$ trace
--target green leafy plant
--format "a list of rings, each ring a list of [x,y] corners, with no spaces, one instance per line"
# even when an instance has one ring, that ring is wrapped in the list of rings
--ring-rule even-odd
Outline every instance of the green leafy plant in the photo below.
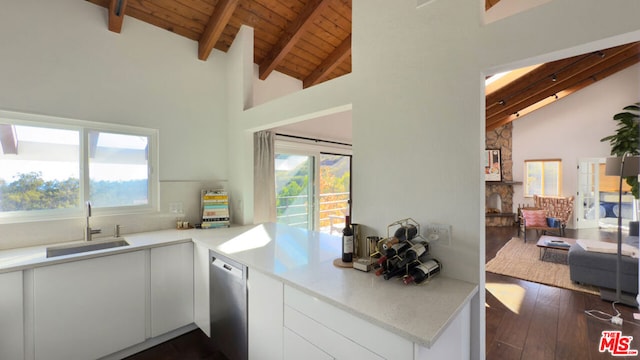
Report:
[[[629,155],[640,155],[640,125],[640,102],[624,107],[622,112],[614,115],[613,120],[618,122],[616,133],[612,135],[602,138],[601,142],[609,141],[611,148],[611,155],[622,157],[626,153]],[[625,180],[631,188],[631,192],[637,200],[639,197],[639,189],[638,176],[633,177],[626,177]]]

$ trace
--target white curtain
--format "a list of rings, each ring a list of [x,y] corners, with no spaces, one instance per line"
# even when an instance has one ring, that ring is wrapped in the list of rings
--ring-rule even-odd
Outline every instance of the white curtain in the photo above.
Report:
[[[274,146],[275,134],[271,131],[262,131],[254,133],[254,223],[272,222],[276,222],[276,205],[275,182],[275,155]]]

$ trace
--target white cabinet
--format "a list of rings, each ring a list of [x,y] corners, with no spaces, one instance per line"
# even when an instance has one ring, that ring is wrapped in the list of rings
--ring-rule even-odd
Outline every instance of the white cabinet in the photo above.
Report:
[[[248,272],[248,327],[249,349],[249,359],[270,360],[270,359],[279,360],[283,358],[282,352],[283,334],[283,284],[281,282],[250,268]]]
[[[20,359],[24,358],[24,333],[23,310],[23,279],[21,271],[0,274],[0,287],[2,295],[0,297],[0,359]]]
[[[194,322],[207,336],[211,337],[210,325],[209,288],[210,290],[209,277],[209,268],[210,264],[209,253],[209,248],[197,242],[194,245],[194,265],[193,269],[194,273]]]
[[[345,311],[289,286],[284,286],[284,326],[324,352],[335,358],[412,360],[414,356],[414,343],[391,332],[355,316]]]
[[[299,359],[312,360],[330,360],[334,358],[323,351],[292,331],[287,328],[284,328],[284,340],[283,338],[284,353],[283,360],[295,360]]]
[[[363,346],[345,336],[337,329],[329,328],[321,323],[316,319],[311,318],[287,305],[286,304],[284,312],[285,317],[284,322],[286,328],[294,332],[302,338],[307,340],[309,343],[323,352],[329,354],[332,358],[343,359],[363,359],[382,360],[384,359]],[[285,341],[285,352],[289,353],[291,350]],[[328,316],[338,316],[341,314],[325,314]],[[317,351],[318,355],[321,353]],[[299,345],[299,343],[294,344]]]
[[[471,345],[470,334],[471,329],[470,320],[470,303],[467,303],[461,310],[459,314],[454,317],[437,341],[431,348],[426,348],[422,346],[416,345],[415,350],[415,360],[446,359],[458,359],[462,360],[471,358],[471,354],[470,343]]]
[[[194,322],[194,272],[193,243],[187,242],[174,245],[150,248],[150,276],[151,336],[156,337]]]
[[[34,272],[34,321],[35,359],[95,359],[144,341],[145,337],[145,311],[146,257],[144,251],[132,252],[36,268]]]

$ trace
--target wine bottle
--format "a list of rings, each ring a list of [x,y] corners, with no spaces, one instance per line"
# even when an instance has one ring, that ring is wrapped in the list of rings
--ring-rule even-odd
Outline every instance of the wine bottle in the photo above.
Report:
[[[393,237],[385,242],[383,245],[383,249],[387,249],[397,243],[413,239],[417,234],[417,227],[412,224],[407,224],[407,225],[399,227],[395,232]]]
[[[395,244],[388,249],[384,250],[384,255],[378,259],[377,264],[381,264],[387,260],[397,255],[403,254],[404,251],[410,247],[410,244],[406,242],[402,242],[402,243]]]
[[[403,276],[407,274],[411,269],[418,265],[417,261],[405,265],[401,265],[399,264],[393,269],[389,270],[384,273],[384,279],[387,280],[397,276]]]
[[[435,259],[431,259],[411,269],[409,276],[405,277],[402,281],[406,284],[414,283],[419,284],[435,275],[440,272],[441,266],[439,262]]]
[[[345,218],[345,226],[343,230],[342,243],[342,261],[348,263],[353,261],[353,249],[354,245],[353,232],[350,222],[350,217],[348,214]]]
[[[398,263],[399,263],[402,259],[398,257],[394,257],[387,260],[381,263],[377,264],[378,268],[376,270],[375,274],[376,276],[380,276],[387,272],[392,270],[396,268]]]
[[[410,248],[406,250],[402,260],[399,264],[399,266],[404,266],[408,264],[412,263],[424,254],[428,252],[428,243],[418,242],[420,243],[413,244]]]

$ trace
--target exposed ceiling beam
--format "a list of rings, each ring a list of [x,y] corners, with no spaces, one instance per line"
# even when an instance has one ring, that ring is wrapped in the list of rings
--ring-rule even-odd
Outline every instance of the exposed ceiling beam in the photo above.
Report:
[[[215,45],[218,41],[224,30],[231,18],[240,0],[220,0],[216,6],[200,39],[198,45],[198,58],[201,60],[206,61]]]
[[[553,84],[550,86],[544,86],[519,95],[513,106],[504,104],[505,110],[486,115],[486,129],[491,130],[508,123],[533,111],[543,107],[609,76],[630,66],[640,62],[640,43],[634,43],[601,51],[607,55],[595,63],[585,67],[584,64],[576,64],[575,69],[567,69],[565,79],[554,82],[546,82]]]
[[[0,124],[0,143],[2,146],[3,154],[7,155],[8,154],[17,154],[18,144],[14,126],[9,124]]]
[[[259,78],[264,81],[268,76],[278,65],[282,61],[298,40],[313,23],[313,22],[329,5],[329,0],[310,0],[305,6],[297,18],[285,28],[283,34],[259,66]]]
[[[349,34],[347,38],[312,72],[303,82],[303,87],[306,88],[315,85],[324,81],[333,71],[339,65],[347,58],[351,55],[351,34]]]
[[[588,76],[597,71],[595,67],[615,61],[616,57],[622,56],[624,57],[636,52],[634,44],[615,47],[597,52],[579,55],[571,58],[560,60],[542,65],[524,76],[517,81],[502,88],[486,97],[486,114],[487,124],[493,122],[495,118],[499,118],[513,114],[533,104],[535,100],[540,101],[540,93],[549,96],[554,94],[575,83],[577,78]]]
[[[128,0],[110,0],[109,6],[108,25],[108,29],[113,32],[120,33],[122,28],[124,16]]]
[[[487,117],[496,112],[504,109],[505,104],[514,105],[517,101],[514,97],[536,87],[544,83],[552,83],[551,75],[562,71],[588,58],[591,54],[582,54],[571,58],[563,59],[549,63],[543,64],[535,69],[509,84],[501,88],[486,96],[486,105]],[[597,61],[596,56],[591,59]],[[565,75],[564,79],[568,78]]]

